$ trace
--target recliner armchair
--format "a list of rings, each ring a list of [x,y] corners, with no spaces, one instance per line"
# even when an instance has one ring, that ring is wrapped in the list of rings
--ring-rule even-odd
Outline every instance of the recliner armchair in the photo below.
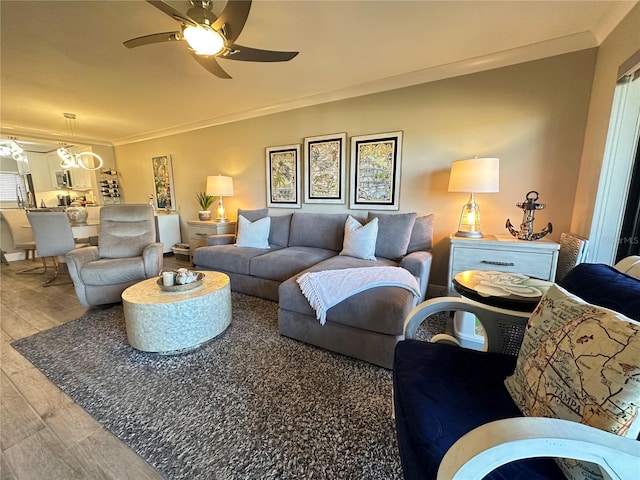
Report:
[[[73,281],[76,293],[81,304],[87,306],[121,302],[121,293],[132,284],[158,275],[163,265],[163,244],[156,241],[156,231],[153,207],[149,205],[141,204],[105,205],[100,212],[100,227],[98,246],[94,246],[73,250],[66,255],[70,275]]]
[[[511,396],[503,381],[515,371],[517,356],[501,352],[506,343],[501,336],[499,326],[524,326],[528,320],[521,315],[512,315],[511,311],[483,305],[463,298],[443,297],[428,300],[417,306],[405,320],[405,340],[397,343],[393,367],[394,405],[398,442],[405,480],[458,479],[510,480],[515,479],[566,479],[560,468],[550,457],[570,458],[598,464],[606,473],[605,478],[634,478],[640,470],[640,442],[575,422],[555,418],[525,417]],[[580,264],[559,283],[566,290],[586,302],[620,312],[633,320],[640,321],[640,284],[639,257],[622,260],[615,268],[604,265]],[[467,310],[476,315],[486,329],[488,352],[481,352],[445,344],[415,341],[418,326],[436,312]]]

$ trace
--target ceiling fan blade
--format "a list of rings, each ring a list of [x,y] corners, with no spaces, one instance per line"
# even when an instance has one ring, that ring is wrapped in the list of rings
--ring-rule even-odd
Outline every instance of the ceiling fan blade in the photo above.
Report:
[[[220,78],[227,79],[233,78],[225,71],[220,66],[216,60],[215,56],[203,56],[195,54],[195,52],[191,51],[190,52],[193,58],[204,68],[211,73],[215,75]]]
[[[265,50],[242,46],[234,43],[230,53],[223,57],[222,58],[233,60],[261,62],[279,62],[288,61],[294,58],[300,52],[290,52]]]
[[[197,22],[194,21],[187,16],[165,3],[161,1],[157,0],[146,0],[146,1],[174,19],[187,25],[198,26]]]
[[[249,12],[251,6],[252,0],[228,0],[226,5],[220,16],[215,21],[212,26],[217,32],[224,28],[224,34],[230,44],[234,42],[237,39],[245,25]]]
[[[131,48],[139,47],[139,46],[156,43],[160,43],[172,41],[178,41],[182,40],[181,32],[163,32],[134,38],[123,42],[124,46]]]

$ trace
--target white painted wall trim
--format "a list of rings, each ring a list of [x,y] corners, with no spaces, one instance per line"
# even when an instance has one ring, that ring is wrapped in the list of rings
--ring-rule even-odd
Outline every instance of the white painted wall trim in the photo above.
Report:
[[[631,176],[632,169],[640,134],[640,80],[632,81],[628,79],[616,86],[610,123],[606,144],[590,235],[590,247],[586,261],[612,265],[615,260]]]

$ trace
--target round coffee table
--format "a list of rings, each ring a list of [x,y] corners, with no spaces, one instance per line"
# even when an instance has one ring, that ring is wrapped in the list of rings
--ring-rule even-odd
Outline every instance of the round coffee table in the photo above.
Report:
[[[157,283],[158,277],[151,278],[128,287],[122,294],[127,337],[131,346],[141,351],[165,354],[177,354],[192,350],[222,333],[230,325],[232,315],[229,276],[218,272],[206,271],[201,285],[193,289],[180,292],[168,292],[161,290]]]

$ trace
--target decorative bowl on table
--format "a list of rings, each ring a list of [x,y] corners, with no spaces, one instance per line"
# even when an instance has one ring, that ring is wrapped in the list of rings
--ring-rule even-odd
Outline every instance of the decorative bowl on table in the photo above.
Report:
[[[202,284],[205,277],[204,273],[197,273],[196,280],[192,282],[184,284],[176,284],[169,286],[165,286],[163,283],[163,278],[161,277],[157,280],[157,284],[162,291],[171,292],[182,292],[191,290],[198,287]]]

